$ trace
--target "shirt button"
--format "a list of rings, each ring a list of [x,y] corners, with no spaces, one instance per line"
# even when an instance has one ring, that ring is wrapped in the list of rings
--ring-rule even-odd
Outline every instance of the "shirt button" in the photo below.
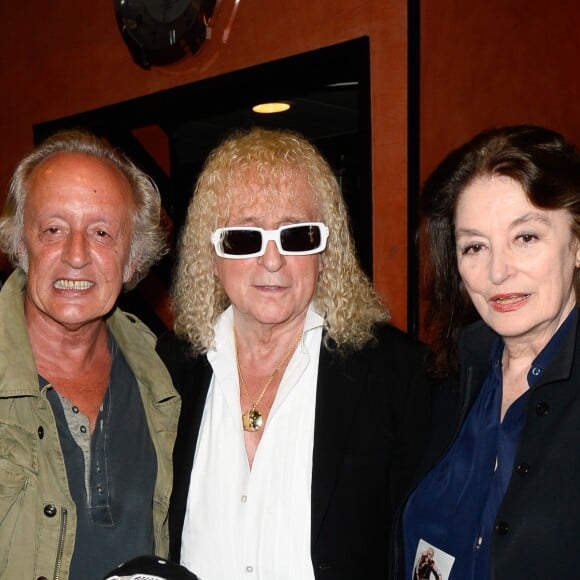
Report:
[[[544,416],[548,414],[549,412],[549,406],[546,402],[541,402],[536,405],[535,409],[536,415],[540,416]]]
[[[541,369],[537,367],[533,367],[531,371],[533,376],[539,376],[541,373]]]
[[[43,439],[44,435],[44,428],[41,426],[39,426],[37,431],[39,439]]]
[[[242,495],[241,497],[241,501],[242,503],[246,503],[247,501],[247,497],[246,495]]]
[[[72,406],[72,411],[76,414],[80,413],[79,412],[79,408],[76,406]]]
[[[517,466],[516,470],[517,472],[520,476],[525,476],[529,474],[530,468],[529,464],[525,463],[522,463]]]
[[[253,566],[249,565],[247,566],[246,567],[246,572],[251,573],[253,572]]]
[[[80,427],[80,429],[81,433],[86,434],[87,430],[87,429],[84,425]]]
[[[509,530],[509,525],[507,522],[503,521],[498,521],[495,526],[495,530],[497,534],[501,536],[507,534]]]

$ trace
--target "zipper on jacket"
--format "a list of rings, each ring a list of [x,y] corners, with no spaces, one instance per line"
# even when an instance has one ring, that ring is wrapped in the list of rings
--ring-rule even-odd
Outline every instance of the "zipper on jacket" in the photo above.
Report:
[[[56,562],[54,572],[54,580],[60,580],[60,572],[65,543],[65,539],[67,524],[68,514],[66,508],[61,509],[62,514],[60,530],[57,552]]]

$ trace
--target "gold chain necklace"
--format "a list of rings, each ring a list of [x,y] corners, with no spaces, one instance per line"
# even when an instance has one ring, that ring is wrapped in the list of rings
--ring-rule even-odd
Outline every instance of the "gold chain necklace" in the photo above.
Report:
[[[259,395],[248,411],[242,414],[242,423],[245,431],[253,432],[257,431],[262,427],[263,421],[262,415],[257,408],[271,383],[282,367],[287,361],[296,348],[302,335],[302,329],[301,329],[289,349],[274,370],[267,380]],[[241,368],[239,361],[237,339],[237,335],[234,327],[234,340],[236,352],[236,361],[240,384],[248,400],[250,400],[250,397]]]

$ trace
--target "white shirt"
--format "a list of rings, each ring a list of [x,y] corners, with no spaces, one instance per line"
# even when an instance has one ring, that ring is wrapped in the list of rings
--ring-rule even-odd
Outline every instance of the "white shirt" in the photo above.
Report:
[[[304,334],[284,373],[250,470],[244,442],[244,433],[241,419],[240,396],[233,335],[233,312],[230,306],[216,322],[216,349],[208,352],[207,356],[214,372],[204,409],[193,466],[182,537],[181,563],[199,576],[201,580],[314,580],[310,549],[312,458],[317,377],[323,320],[311,307],[306,316]]]

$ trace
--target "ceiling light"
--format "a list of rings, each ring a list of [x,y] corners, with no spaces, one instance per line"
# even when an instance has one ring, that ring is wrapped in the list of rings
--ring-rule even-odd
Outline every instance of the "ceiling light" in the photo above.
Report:
[[[286,111],[290,109],[290,104],[281,102],[271,102],[267,103],[263,103],[255,105],[252,109],[255,113],[266,114],[278,113]]]

